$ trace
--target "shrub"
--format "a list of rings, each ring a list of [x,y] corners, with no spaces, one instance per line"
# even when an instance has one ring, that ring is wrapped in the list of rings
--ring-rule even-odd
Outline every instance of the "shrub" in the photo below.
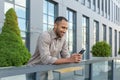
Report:
[[[26,64],[30,57],[31,57],[30,53],[25,46],[22,41],[21,34],[20,36],[20,31],[18,25],[17,17],[15,12],[13,8],[12,8],[8,10],[5,15],[6,16],[4,24],[2,28],[2,33],[0,35],[0,67],[13,66],[18,66]]]
[[[120,56],[120,47],[118,53]]]
[[[93,56],[98,57],[107,57],[111,55],[111,49],[110,45],[105,42],[106,41],[102,41],[100,42],[96,42],[96,44],[92,46],[92,51],[91,51],[93,55]]]

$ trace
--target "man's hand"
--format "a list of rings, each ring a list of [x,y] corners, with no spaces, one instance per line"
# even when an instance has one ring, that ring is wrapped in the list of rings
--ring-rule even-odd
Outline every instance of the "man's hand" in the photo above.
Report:
[[[82,59],[82,54],[79,54],[75,53],[70,56],[72,57],[66,58],[57,59],[53,64],[57,64],[70,63],[77,63],[81,61]]]
[[[73,53],[75,54],[72,54],[70,58],[71,62],[77,62],[77,63],[81,61],[82,59],[82,55],[80,54]]]

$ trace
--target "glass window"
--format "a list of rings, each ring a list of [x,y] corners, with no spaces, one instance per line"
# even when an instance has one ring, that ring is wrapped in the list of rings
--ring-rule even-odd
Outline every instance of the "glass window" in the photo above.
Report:
[[[49,13],[46,11],[48,10],[47,7],[47,2],[48,1],[44,0],[43,4],[44,8],[43,9],[43,13],[45,14]]]
[[[21,35],[24,39],[26,36],[26,23],[24,19],[18,18],[18,24],[21,31]]]
[[[7,10],[8,12],[8,9],[13,8],[13,4],[6,2],[5,3],[5,7],[4,5],[5,9],[4,7],[4,12],[5,14]]]
[[[54,16],[54,6],[56,6],[52,3],[48,3],[48,15]]]
[[[57,12],[57,4],[54,2],[49,1],[45,0],[43,2],[43,31],[50,30],[52,29],[54,24],[54,20],[57,15],[56,16]]]
[[[105,0],[105,13],[107,13],[107,0]]]
[[[97,3],[98,13],[100,13],[100,0],[97,0]]]
[[[53,29],[53,25],[48,25],[47,30],[52,30]]]
[[[47,31],[47,24],[43,24],[43,31]]]
[[[120,31],[119,33],[119,50],[120,48]]]
[[[97,0],[97,7],[100,8],[100,0]]]
[[[81,0],[81,2],[84,6],[85,4],[85,0]]]
[[[89,34],[90,36],[89,29],[89,18],[85,16],[83,16],[82,19],[82,48],[86,49],[86,53],[82,56],[85,56],[82,58],[86,59],[89,59]]]
[[[118,16],[117,13],[118,15],[117,11],[118,13],[118,8],[116,4],[116,22],[118,19],[117,20]]]
[[[101,4],[102,3],[101,5],[102,15],[104,15],[104,0],[102,0]]]
[[[54,25],[54,17],[52,16],[48,16],[48,24],[50,25]]]
[[[107,31],[106,33],[107,29],[106,31],[106,25],[103,24],[103,40],[106,41],[107,39],[106,40],[106,35]]]
[[[117,30],[115,30],[114,33],[114,47],[115,45],[114,50],[114,55],[117,56]]]
[[[83,17],[82,22],[82,48],[86,49],[86,19],[87,18]]]
[[[47,15],[45,13],[43,16],[43,23],[46,23],[46,25],[48,21],[47,20]]]
[[[26,7],[25,9],[26,4],[26,0],[12,0],[8,1],[6,0],[4,4],[5,4],[4,7],[5,7],[4,12],[6,13],[7,10],[11,8],[14,8],[16,12],[18,19],[18,24],[21,31],[21,35],[23,38],[24,40],[26,37],[26,31],[25,33],[26,29]],[[22,8],[22,6],[23,6],[23,7]]]
[[[26,7],[26,0],[14,0],[15,2],[15,4],[20,5]]]
[[[110,0],[108,0],[108,15],[110,15]]]
[[[95,12],[96,8],[96,0],[93,0],[93,9]]]
[[[15,5],[15,10],[17,14],[17,16],[25,19],[26,17],[26,13],[25,8],[18,6]]]
[[[69,26],[67,32],[67,36],[68,48],[70,53],[76,52],[76,12],[70,9],[67,9],[67,17]],[[74,43],[74,44],[73,45],[73,43]]]
[[[111,46],[112,49],[112,29],[113,28],[109,27],[109,43]]]
[[[25,22],[25,20],[20,18],[18,18],[18,24],[20,28],[21,31],[26,31]]]
[[[113,17],[113,22],[115,23],[116,18],[115,14],[116,16],[115,12],[116,13],[115,9],[116,11],[115,7],[115,3],[112,5],[114,6],[113,9],[114,7],[113,12],[114,10],[113,15],[114,19]]]
[[[120,8],[118,8],[118,22],[120,26]]]
[[[91,8],[91,0],[87,0],[87,7],[90,8]]]
[[[93,34],[94,38],[94,42],[95,44],[98,40],[99,42],[99,22],[98,21],[94,21],[94,29],[93,27],[94,31]]]
[[[113,1],[111,3],[112,6],[111,9],[112,7],[111,12],[112,16],[111,14],[112,20],[113,22]]]

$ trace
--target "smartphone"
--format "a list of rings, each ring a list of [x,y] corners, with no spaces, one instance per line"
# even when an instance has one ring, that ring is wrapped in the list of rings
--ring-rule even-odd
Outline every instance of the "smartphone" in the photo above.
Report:
[[[79,54],[83,54],[85,51],[83,48],[79,53]]]

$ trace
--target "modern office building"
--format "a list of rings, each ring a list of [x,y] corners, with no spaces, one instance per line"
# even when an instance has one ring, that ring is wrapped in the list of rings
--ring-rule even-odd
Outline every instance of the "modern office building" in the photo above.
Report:
[[[4,15],[7,10],[12,7],[13,8],[14,8],[17,14],[18,18],[19,25],[21,32],[22,37],[31,53],[33,54],[36,46],[36,41],[40,33],[44,31],[49,30],[53,28],[54,20],[57,16],[63,16],[67,18],[69,23],[69,27],[67,33],[67,39],[70,53],[74,52],[78,52],[81,48],[85,48],[86,49],[86,53],[84,56],[85,59],[91,58],[92,55],[90,54],[91,48],[97,41],[101,41],[103,40],[110,44],[112,48],[112,55],[113,57],[118,55],[118,51],[120,47],[120,1],[118,0],[0,0],[0,32],[4,21]]]
[[[79,52],[79,50],[83,48],[86,49],[86,53],[84,55],[84,59],[88,59],[92,58],[92,54],[90,53],[92,45],[94,44],[98,41],[103,41],[103,40],[110,44],[112,48],[112,55],[110,56],[114,57],[118,56],[118,51],[120,47],[120,0],[0,0],[0,32],[2,31],[2,27],[4,22],[5,15],[4,15],[9,8],[14,8],[17,14],[18,18],[19,25],[21,32],[22,37],[25,42],[28,49],[30,50],[31,54],[33,54],[36,46],[37,39],[40,33],[44,31],[50,30],[53,28],[54,24],[54,19],[58,16],[63,16],[67,18],[69,23],[69,27],[67,33],[66,32],[67,38],[67,40],[69,48],[69,52],[71,53],[75,52]]]

